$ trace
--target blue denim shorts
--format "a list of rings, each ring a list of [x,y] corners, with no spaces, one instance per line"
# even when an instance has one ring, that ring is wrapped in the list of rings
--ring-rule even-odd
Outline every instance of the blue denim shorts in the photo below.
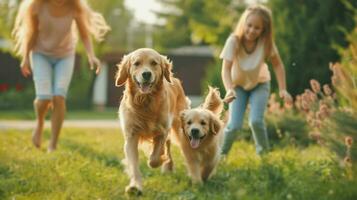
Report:
[[[37,52],[31,52],[31,66],[35,88],[36,96],[37,99],[52,99],[53,96],[61,96],[66,98],[67,93],[71,80],[74,68],[74,62],[75,56],[71,55],[61,58],[57,58],[53,57]]]

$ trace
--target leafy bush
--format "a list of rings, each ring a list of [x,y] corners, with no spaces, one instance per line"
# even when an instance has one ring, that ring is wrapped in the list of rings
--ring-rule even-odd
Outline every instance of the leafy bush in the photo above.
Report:
[[[276,96],[273,92],[270,97],[268,103],[268,108],[266,116],[267,132],[268,130],[269,138],[275,143],[282,142],[283,144],[287,144],[292,143],[307,146],[310,140],[308,134],[309,132],[309,128],[307,123],[303,116],[294,110],[291,106],[287,105],[282,106],[280,102],[276,100]]]
[[[357,141],[357,115],[351,112],[340,110],[334,113],[328,121],[324,124],[322,129],[323,133],[321,135],[329,148],[333,150],[341,158],[345,158],[347,162],[357,161],[357,146],[353,145],[353,141]]]
[[[94,81],[94,76],[93,71],[92,71],[86,66],[88,65],[84,59],[81,59],[81,67],[74,72],[71,84],[69,88],[68,94],[67,97],[67,104],[69,109],[86,109],[90,108],[92,99],[91,97]]]
[[[5,91],[0,92],[0,109],[3,110],[9,110],[18,109],[16,110],[23,109],[31,109],[33,106],[33,102],[35,95],[34,89],[33,85],[31,85],[24,88],[23,88],[19,86],[15,87],[11,87]]]

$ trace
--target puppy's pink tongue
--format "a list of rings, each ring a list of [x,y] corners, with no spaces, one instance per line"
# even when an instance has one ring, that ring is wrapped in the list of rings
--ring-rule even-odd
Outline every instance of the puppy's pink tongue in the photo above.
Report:
[[[199,139],[192,138],[190,142],[191,147],[195,149],[196,148],[198,148],[200,141]]]

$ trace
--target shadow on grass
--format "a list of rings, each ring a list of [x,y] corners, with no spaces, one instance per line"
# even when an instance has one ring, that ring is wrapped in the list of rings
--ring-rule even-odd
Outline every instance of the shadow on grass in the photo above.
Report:
[[[72,140],[64,139],[63,138],[61,142],[64,147],[65,147],[74,152],[78,152],[80,154],[84,157],[89,158],[89,159],[98,161],[107,167],[113,167],[117,169],[122,171],[123,167],[120,160],[118,155],[113,154],[109,153],[104,153],[98,152],[93,149],[88,145],[76,142]]]

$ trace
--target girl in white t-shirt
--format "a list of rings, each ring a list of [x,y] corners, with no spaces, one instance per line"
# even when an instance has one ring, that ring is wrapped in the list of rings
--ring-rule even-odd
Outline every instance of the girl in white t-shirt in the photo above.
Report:
[[[260,154],[269,150],[269,145],[266,128],[264,121],[264,114],[270,91],[270,73],[265,60],[270,59],[279,84],[279,96],[284,99],[287,103],[291,103],[292,99],[290,95],[286,90],[285,72],[283,64],[273,40],[272,19],[271,12],[267,7],[260,5],[254,5],[247,8],[242,15],[233,34],[229,36],[221,53],[219,58],[223,59],[222,70],[222,77],[225,88],[227,92],[224,101],[229,104],[229,121],[224,131],[225,137],[222,149],[222,154],[226,155],[229,151],[234,141],[236,132],[241,129],[247,104],[250,103],[249,125],[252,131],[254,140],[256,145],[256,153]]]

